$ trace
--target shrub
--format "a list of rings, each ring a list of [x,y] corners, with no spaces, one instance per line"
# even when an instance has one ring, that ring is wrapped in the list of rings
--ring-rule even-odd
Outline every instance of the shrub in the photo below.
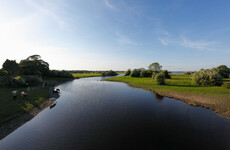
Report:
[[[70,72],[62,70],[62,71],[55,70],[51,70],[49,74],[50,77],[64,78],[74,78],[72,74]]]
[[[43,80],[39,77],[34,75],[29,75],[31,76],[23,76],[23,78],[24,78],[26,83],[28,83],[30,85],[37,85],[41,83],[42,81]]]
[[[18,77],[11,78],[9,84],[11,85],[9,86],[16,87],[21,87],[25,86],[25,82],[26,83],[24,78],[20,77],[22,76],[16,76]]]
[[[100,75],[105,76],[114,76],[119,75],[117,73],[111,70],[107,72],[104,72]]]
[[[156,81],[158,85],[165,85],[165,78],[164,73],[158,73],[155,78]]]
[[[166,70],[164,70],[159,73],[163,73],[166,79],[171,79],[171,76],[170,76],[168,71]]]
[[[131,72],[131,69],[129,69],[125,72],[124,76],[129,76]]]
[[[133,77],[140,77],[140,73],[141,71],[137,69],[135,69],[131,72],[130,76]]]
[[[154,72],[152,74],[152,78],[155,79],[155,78],[157,74],[158,73]]]
[[[198,85],[207,86],[211,85],[212,86],[221,86],[223,83],[223,79],[222,77],[216,70],[212,69],[213,70],[208,69],[204,70],[204,69],[199,70],[201,71],[196,72],[193,76],[192,80],[193,84]]]
[[[8,75],[8,72],[6,70],[2,69],[0,69],[0,76],[4,76]]]
[[[228,89],[230,89],[230,83],[225,83],[221,86]]]
[[[230,67],[229,69],[226,65],[221,65],[216,68],[213,69],[216,69],[219,74],[224,78],[229,78],[230,71]]]

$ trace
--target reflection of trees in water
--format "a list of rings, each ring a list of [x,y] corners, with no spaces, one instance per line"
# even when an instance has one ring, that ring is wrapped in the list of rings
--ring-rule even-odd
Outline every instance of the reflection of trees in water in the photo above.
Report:
[[[158,100],[163,100],[164,96],[160,95],[157,93],[155,93],[155,98]]]

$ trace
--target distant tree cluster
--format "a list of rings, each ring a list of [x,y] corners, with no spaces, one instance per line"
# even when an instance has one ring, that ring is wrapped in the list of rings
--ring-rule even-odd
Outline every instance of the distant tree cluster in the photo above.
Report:
[[[170,73],[166,70],[161,70],[162,66],[158,63],[157,62],[153,63],[149,65],[147,70],[143,68],[135,69],[132,70],[130,69],[127,70],[124,75],[127,76],[135,77],[148,78],[152,77],[153,78],[156,80],[157,84],[164,85],[165,83],[165,79],[169,79],[172,77],[168,74]]]
[[[201,69],[200,71],[196,72],[184,72],[184,75],[193,75],[192,78],[192,83],[196,85],[203,86],[221,86],[223,83],[223,78],[229,78],[230,76],[230,67],[229,69],[226,65],[222,65],[215,68],[209,69],[205,69],[207,70]],[[124,75],[126,76],[146,78],[148,77],[152,77],[158,83],[156,84],[162,85],[166,84],[165,79],[171,79],[171,77],[168,71],[166,70],[161,70],[162,66],[159,63],[155,62],[148,66],[148,70],[142,69],[144,68],[134,69],[133,70],[129,69],[127,70]],[[222,86],[228,88],[230,87],[230,83],[227,83]]]
[[[106,76],[114,76],[118,75],[115,71],[109,70],[111,71],[103,72],[102,75],[103,76],[105,77]]]

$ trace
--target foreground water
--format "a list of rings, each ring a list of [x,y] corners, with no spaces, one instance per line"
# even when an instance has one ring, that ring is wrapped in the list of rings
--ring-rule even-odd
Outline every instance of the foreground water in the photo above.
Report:
[[[0,150],[8,150],[59,149],[90,149],[99,150],[104,149],[108,150],[115,149],[208,149],[225,150],[230,149],[230,121],[219,117],[215,112],[202,108],[190,106],[180,101],[170,98],[166,98],[145,90],[130,87],[123,83],[100,81],[102,77],[95,77],[76,80],[57,86],[61,91],[61,95],[57,102],[56,106],[51,109],[47,108],[34,118],[0,141]]]

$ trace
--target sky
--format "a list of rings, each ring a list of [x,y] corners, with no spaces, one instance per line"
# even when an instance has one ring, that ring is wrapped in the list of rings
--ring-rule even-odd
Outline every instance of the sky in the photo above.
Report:
[[[164,69],[171,71],[194,71],[204,68],[212,68],[224,64],[230,67],[230,0],[0,0],[0,65],[7,59],[19,61],[31,55],[37,54],[50,64],[50,69],[67,70],[124,70],[138,68],[147,68],[149,64],[156,62],[160,63]]]

